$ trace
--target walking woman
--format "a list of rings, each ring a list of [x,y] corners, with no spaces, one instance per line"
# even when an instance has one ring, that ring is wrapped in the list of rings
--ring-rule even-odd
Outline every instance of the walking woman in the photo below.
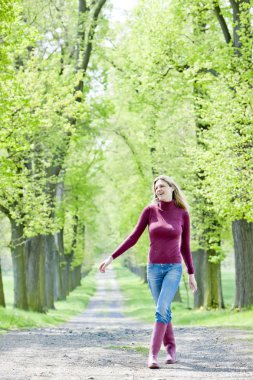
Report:
[[[181,254],[186,265],[189,279],[189,285],[194,293],[197,289],[197,284],[194,275],[194,270],[190,248],[190,221],[187,202],[182,192],[173,179],[165,175],[159,175],[153,182],[153,188],[154,198],[152,204],[147,205],[142,211],[137,224],[133,231],[123,243],[105,260],[100,264],[99,269],[101,273],[105,272],[106,267],[115,259],[122,254],[136,243],[148,224],[150,243],[150,248],[148,257],[147,272],[148,285],[156,306],[155,321],[151,338],[148,361],[148,368],[159,368],[157,359],[162,343],[164,344],[167,353],[166,364],[172,364],[176,362],[176,348],[174,335],[171,320],[171,304],[179,285],[182,274]]]

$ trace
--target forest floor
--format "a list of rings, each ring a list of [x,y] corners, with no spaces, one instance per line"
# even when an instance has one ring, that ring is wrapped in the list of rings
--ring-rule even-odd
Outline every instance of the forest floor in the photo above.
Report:
[[[129,380],[206,379],[231,379],[236,380],[253,378],[253,348],[252,331],[234,329],[198,327],[175,327],[175,334],[177,346],[177,363],[170,365],[165,364],[165,349],[161,349],[159,356],[160,369],[148,369],[147,360],[150,338],[152,331],[153,324],[144,324],[124,316],[122,312],[123,298],[118,286],[113,269],[109,267],[105,273],[97,273],[97,291],[84,313],[61,326],[50,328],[40,328],[12,331],[0,336],[0,380],[7,380],[11,379],[20,380],[40,379],[79,380]]]

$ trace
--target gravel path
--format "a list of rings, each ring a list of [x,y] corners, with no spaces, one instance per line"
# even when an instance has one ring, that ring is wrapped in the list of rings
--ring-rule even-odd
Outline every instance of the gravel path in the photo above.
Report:
[[[222,329],[199,327],[185,327],[175,328],[175,332],[177,344],[178,362],[173,365],[164,365],[165,352],[163,347],[160,353],[159,360],[161,368],[157,370],[149,370],[146,365],[149,343],[152,330],[152,324],[142,324],[129,318],[124,317],[122,313],[122,296],[119,291],[113,268],[108,268],[106,274],[97,273],[98,290],[91,300],[85,312],[68,323],[56,328],[46,328],[15,331],[0,336],[0,380],[7,380],[11,379],[20,380],[41,379],[78,380],[131,380],[204,379],[253,379],[253,342],[247,339],[251,337],[251,332],[240,330]]]

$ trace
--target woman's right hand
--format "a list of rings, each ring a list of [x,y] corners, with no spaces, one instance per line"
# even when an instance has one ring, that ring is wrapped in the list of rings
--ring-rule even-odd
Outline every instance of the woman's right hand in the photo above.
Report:
[[[104,273],[107,266],[111,264],[110,263],[113,261],[113,257],[111,256],[110,256],[102,262],[101,263],[99,267],[100,272],[103,273]]]

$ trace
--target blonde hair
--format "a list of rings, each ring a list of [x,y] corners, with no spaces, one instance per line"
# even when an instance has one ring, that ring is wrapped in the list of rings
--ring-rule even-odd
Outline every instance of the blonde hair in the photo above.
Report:
[[[175,204],[179,207],[184,209],[188,211],[189,210],[189,206],[185,197],[181,190],[174,180],[170,177],[166,175],[160,175],[154,179],[152,187],[153,195],[152,203],[154,204],[158,204],[159,201],[158,200],[155,190],[155,185],[158,180],[162,180],[166,182],[169,185],[174,187],[174,190],[172,194],[172,198],[175,200]]]

